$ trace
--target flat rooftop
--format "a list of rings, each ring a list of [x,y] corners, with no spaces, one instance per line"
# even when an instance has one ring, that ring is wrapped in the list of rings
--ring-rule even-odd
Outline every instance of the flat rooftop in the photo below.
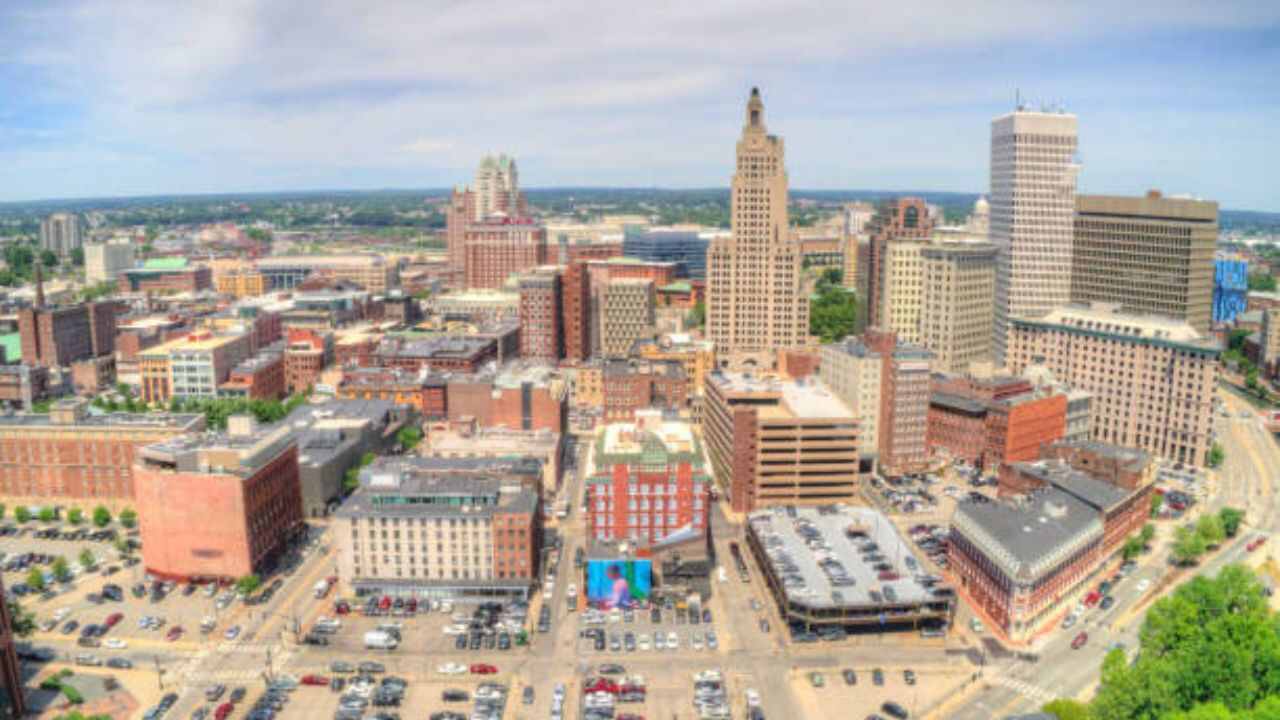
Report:
[[[780,401],[778,405],[759,407],[761,418],[778,417],[792,417],[806,419],[853,419],[854,415],[847,405],[817,380],[812,378],[800,380],[785,379],[773,374],[757,375],[736,372],[716,371],[709,377],[728,395],[775,397]]]
[[[772,572],[782,584],[788,600],[814,608],[871,607],[885,605],[935,602],[939,599],[916,578],[922,566],[892,522],[880,512],[870,508],[836,504],[824,506],[777,506],[751,513],[748,517],[750,528],[767,554]],[[878,579],[877,561],[886,563],[900,576],[898,580],[884,581]],[[831,568],[840,567],[853,584],[837,585],[820,562]],[[883,597],[887,587],[897,599],[891,601]],[[862,533],[862,537],[849,537],[850,528]],[[878,561],[867,559],[873,552],[884,558]],[[873,590],[882,594],[878,602],[870,594]],[[908,557],[915,563],[915,570],[907,565]],[[874,551],[864,551],[871,543],[877,547]]]
[[[973,544],[1012,581],[1033,581],[1045,575],[1095,539],[1102,538],[1103,522],[1097,509],[1074,496],[1055,487],[1048,487],[1017,498],[987,502],[962,501],[958,503],[952,518],[952,532],[961,534]]]
[[[1122,310],[1120,304],[1095,302],[1091,303],[1072,303],[1043,313],[1015,318],[1015,321],[1045,325],[1049,325],[1136,340],[1152,340],[1195,347],[1199,349],[1220,349],[1220,345],[1214,340],[1201,334],[1186,321],[1161,315],[1137,313]]]

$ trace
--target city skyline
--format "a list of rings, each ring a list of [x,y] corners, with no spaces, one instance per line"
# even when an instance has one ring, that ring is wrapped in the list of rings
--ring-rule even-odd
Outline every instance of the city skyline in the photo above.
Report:
[[[1080,118],[1081,192],[1138,195],[1150,187],[1217,200],[1223,208],[1280,211],[1266,171],[1280,159],[1266,132],[1279,112],[1265,79],[1274,75],[1280,9],[1243,3],[1209,7],[1128,6],[1107,9],[1107,24],[1093,22],[1101,7],[991,6],[954,18],[942,4],[923,3],[896,8],[892,18],[854,6],[782,8],[706,5],[665,13],[620,11],[603,18],[585,8],[514,8],[490,18],[463,6],[446,10],[382,4],[353,20],[339,4],[314,6],[301,24],[287,8],[254,3],[169,9],[160,18],[153,4],[58,2],[0,11],[0,93],[12,100],[0,114],[1,202],[54,198],[353,189],[445,187],[468,182],[477,159],[488,152],[512,152],[529,187],[722,187],[730,160],[722,139],[736,134],[741,96],[759,84],[772,116],[791,136],[790,185],[805,189],[894,188],[986,193],[989,120],[1012,109],[1015,95],[1062,104]],[[728,51],[739,46],[759,48],[749,59]]]

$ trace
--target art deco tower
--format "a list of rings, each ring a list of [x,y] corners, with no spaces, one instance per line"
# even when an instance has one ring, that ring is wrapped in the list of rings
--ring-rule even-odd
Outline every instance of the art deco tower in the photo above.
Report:
[[[782,138],[767,134],[759,90],[753,87],[746,109],[746,120],[737,148],[736,171],[731,182],[731,237],[715,240],[708,251],[707,330],[722,363],[737,368],[747,366],[772,367],[777,349],[802,344],[808,336],[809,305],[802,291],[800,251],[790,236],[788,222],[788,191]]]

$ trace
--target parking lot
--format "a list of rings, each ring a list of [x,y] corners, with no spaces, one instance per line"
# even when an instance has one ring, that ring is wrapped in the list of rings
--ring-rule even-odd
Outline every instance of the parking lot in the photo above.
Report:
[[[863,667],[841,666],[792,672],[791,683],[797,702],[796,716],[812,720],[840,720],[869,717],[873,713],[886,719],[894,716],[883,707],[885,703],[892,702],[908,713],[910,718],[916,718],[967,680],[973,671],[958,663],[954,667],[934,666],[913,669],[895,665]],[[903,675],[908,669],[915,673],[914,681],[910,684]],[[815,686],[814,674],[820,677],[821,686]],[[847,671],[852,674],[852,685],[845,677]],[[878,670],[880,683],[875,682]]]

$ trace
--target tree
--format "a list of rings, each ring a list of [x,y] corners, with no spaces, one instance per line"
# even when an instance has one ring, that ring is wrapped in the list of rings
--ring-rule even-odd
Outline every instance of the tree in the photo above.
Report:
[[[1087,705],[1076,700],[1064,699],[1058,699],[1048,703],[1042,707],[1042,712],[1052,715],[1059,720],[1089,720],[1089,709]]]
[[[82,247],[75,247],[70,252],[70,260],[73,265],[79,267],[84,265],[85,255]]]
[[[1205,541],[1203,537],[1189,526],[1181,526],[1176,529],[1172,549],[1172,555],[1175,562],[1180,565],[1194,564],[1206,550]]]
[[[1277,287],[1276,278],[1268,272],[1250,273],[1248,277],[1248,286],[1250,291],[1274,292]]]
[[[701,328],[705,326],[706,309],[705,302],[699,300],[689,312],[686,319],[687,323],[692,326]]]
[[[1155,535],[1156,531],[1155,526],[1149,523],[1144,525],[1139,534],[1139,537],[1144,546],[1144,547],[1149,546]]]
[[[70,568],[66,558],[62,556],[58,556],[54,560],[51,566],[51,571],[56,580],[60,582],[66,582],[70,580],[72,576]]]
[[[1151,506],[1150,517],[1155,518],[1159,516],[1161,507],[1162,507],[1164,500],[1163,494],[1158,493],[1153,493],[1151,496]]]
[[[45,249],[40,253],[40,260],[42,265],[47,268],[52,268],[58,265],[58,258],[57,254],[50,250]]]
[[[397,432],[397,440],[406,452],[411,450],[417,446],[423,438],[423,433],[421,429],[415,426],[406,426]]]
[[[359,487],[359,467],[352,467],[347,470],[344,475],[343,485],[344,491],[348,493],[352,492]]]
[[[84,516],[83,511],[79,508],[72,508],[68,511],[67,518],[68,522],[74,525],[81,525],[84,521]]]
[[[373,463],[376,459],[376,455],[372,451],[363,453],[360,462],[360,467],[364,467],[369,465]]]
[[[854,331],[857,317],[857,301],[854,293],[839,284],[840,272],[838,268],[828,268],[823,274],[816,285],[814,297],[810,301],[810,334],[819,336],[822,342],[829,343],[842,339]]]
[[[261,578],[255,574],[251,574],[239,578],[235,583],[236,590],[246,595],[250,595],[260,587],[262,583]]]
[[[5,515],[6,507],[4,504],[0,503],[0,520],[4,520],[3,519]]]
[[[1225,536],[1229,538],[1235,537],[1244,518],[1244,512],[1238,509],[1229,507],[1224,507],[1219,511],[1219,516]]]
[[[11,287],[19,283],[20,279],[12,270],[6,269],[0,269],[0,285],[8,287]]]
[[[114,547],[121,556],[127,557],[132,553],[133,549],[132,543],[131,543],[125,538],[121,537],[116,539],[114,543]]]
[[[118,518],[121,525],[128,529],[131,529],[135,527],[137,523],[137,512],[131,508],[126,508],[120,512]]]
[[[1216,547],[1225,539],[1226,535],[1221,518],[1217,515],[1210,514],[1201,517],[1196,526],[1196,531],[1203,541],[1207,548],[1212,548]]]
[[[1219,443],[1214,443],[1211,447],[1207,460],[1209,467],[1216,468],[1221,465],[1225,458],[1225,453],[1222,447]]]
[[[21,524],[28,522],[31,518],[31,514],[28,508],[21,506],[17,506],[14,511],[14,515],[15,521]]]
[[[1136,557],[1142,553],[1145,547],[1138,535],[1127,539],[1124,544],[1122,550],[1122,555],[1125,560],[1130,560]]]
[[[93,510],[92,521],[95,526],[99,528],[104,528],[110,524],[112,517],[108,508],[100,504]]]
[[[95,566],[96,565],[96,561],[92,552],[87,547],[81,551],[78,558],[82,567],[87,570]]]
[[[40,509],[38,513],[38,519],[42,522],[49,523],[54,522],[57,518],[57,514],[54,508],[49,506],[45,506]]]
[[[12,630],[14,635],[20,638],[28,637],[35,632],[36,626],[34,613],[25,611],[16,597],[8,596],[6,599],[8,603]]]
[[[45,587],[44,573],[38,568],[32,567],[28,573],[26,579],[26,584],[33,589],[37,591],[43,591]]]

